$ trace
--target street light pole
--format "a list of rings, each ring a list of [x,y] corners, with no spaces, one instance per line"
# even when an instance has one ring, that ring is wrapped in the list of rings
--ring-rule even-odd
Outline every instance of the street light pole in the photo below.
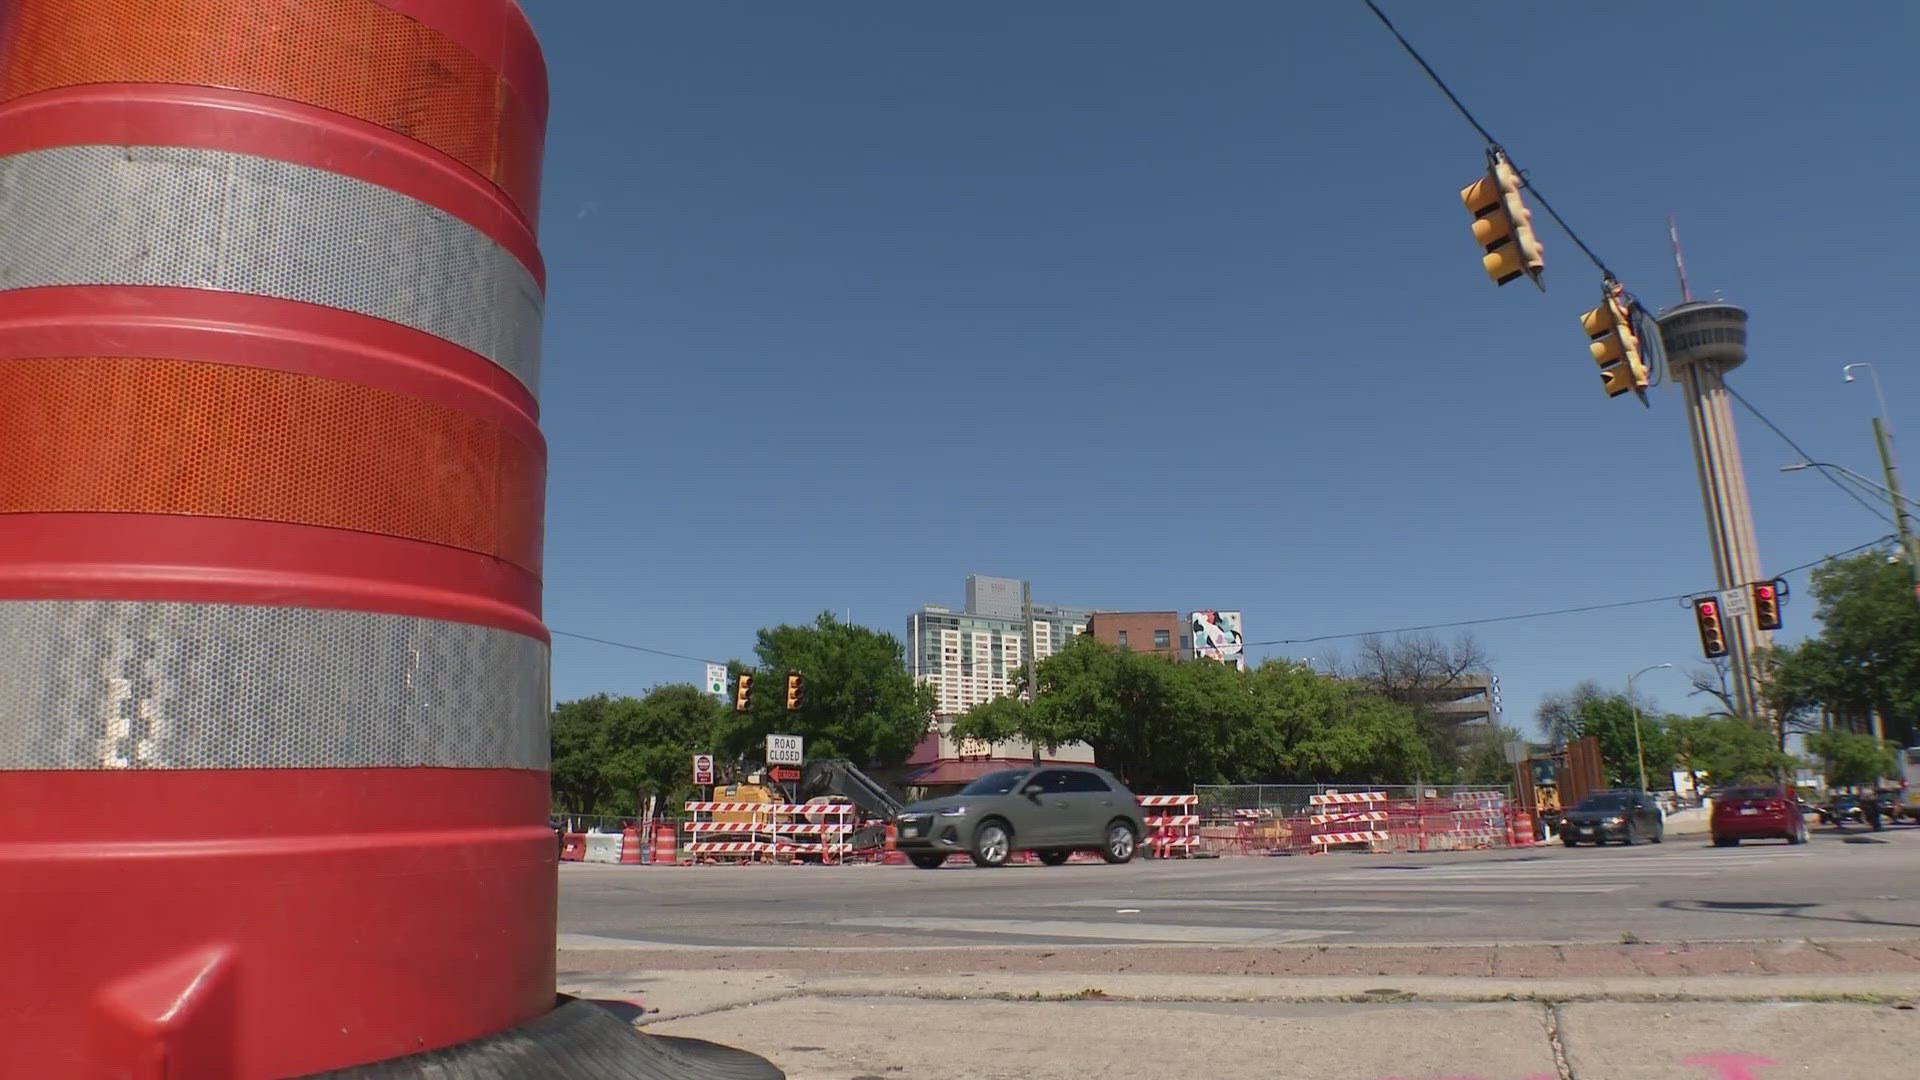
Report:
[[[1644,668],[1628,676],[1627,681],[1627,696],[1632,712],[1638,762],[1639,790],[1643,793],[1648,792],[1648,786],[1641,729],[1641,724],[1636,702],[1633,697],[1633,682],[1638,676],[1653,670],[1673,667],[1673,663],[1661,663]]]
[[[1916,602],[1920,604],[1920,542],[1916,539],[1900,488],[1896,460],[1892,444],[1891,424],[1876,368],[1871,363],[1859,362],[1843,366],[1844,381],[1855,381],[1852,369],[1862,366],[1869,371],[1879,410],[1871,423],[1886,482],[1886,489],[1893,504],[1895,528],[1914,589]]]

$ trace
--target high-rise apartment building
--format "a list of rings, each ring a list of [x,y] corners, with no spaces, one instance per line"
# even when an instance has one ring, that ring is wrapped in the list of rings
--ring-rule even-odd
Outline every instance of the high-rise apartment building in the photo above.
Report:
[[[936,714],[954,716],[993,698],[1019,694],[1022,690],[1010,677],[1026,660],[1027,634],[1022,611],[1022,580],[970,575],[967,580],[968,610],[959,612],[934,604],[910,615],[907,636],[908,663],[914,678],[931,686],[936,694]],[[1093,614],[1092,610],[1049,604],[1033,604],[1033,654],[1039,660],[1063,650],[1074,636],[1084,632]]]

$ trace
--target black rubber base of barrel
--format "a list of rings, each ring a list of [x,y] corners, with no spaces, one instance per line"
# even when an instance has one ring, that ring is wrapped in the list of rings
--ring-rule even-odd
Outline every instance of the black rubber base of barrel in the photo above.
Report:
[[[555,1010],[521,1026],[469,1043],[318,1075],[325,1080],[581,1080],[785,1080],[784,1072],[756,1054],[702,1040],[644,1034],[595,1003],[563,997]]]

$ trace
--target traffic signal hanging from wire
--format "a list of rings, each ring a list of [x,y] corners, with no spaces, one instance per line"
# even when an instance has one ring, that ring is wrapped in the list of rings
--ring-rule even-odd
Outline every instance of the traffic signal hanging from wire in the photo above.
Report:
[[[749,711],[751,706],[752,682],[753,677],[751,673],[742,672],[737,675],[734,702],[734,710],[738,713],[744,713]]]
[[[1524,181],[1501,149],[1489,149],[1487,175],[1462,190],[1461,199],[1473,217],[1473,235],[1484,251],[1483,268],[1496,285],[1503,285],[1525,274],[1543,291],[1544,250],[1532,226],[1531,215],[1520,196]]]
[[[1725,656],[1729,652],[1722,622],[1720,606],[1717,598],[1702,598],[1694,601],[1694,611],[1704,656],[1709,659]]]
[[[1581,323],[1590,338],[1590,353],[1599,366],[1604,389],[1609,397],[1617,397],[1630,391],[1636,394],[1644,405],[1647,401],[1645,391],[1649,384],[1649,371],[1632,321],[1633,304],[1617,281],[1609,278],[1603,282],[1602,304],[1581,316]]]
[[[802,675],[796,671],[789,671],[786,676],[786,695],[785,710],[790,713],[799,711],[802,705],[803,699],[804,684]]]
[[[1758,628],[1764,631],[1779,630],[1782,626],[1779,589],[1776,582],[1765,582],[1751,585],[1752,604]]]

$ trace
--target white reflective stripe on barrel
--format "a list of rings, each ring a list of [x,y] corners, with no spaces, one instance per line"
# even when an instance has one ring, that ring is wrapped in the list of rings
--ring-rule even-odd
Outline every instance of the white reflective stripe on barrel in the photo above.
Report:
[[[88,600],[84,601],[0,601],[0,770],[109,769],[246,769],[416,767],[545,769],[548,763],[548,646],[518,633],[461,623],[376,613],[269,606]]]
[[[517,258],[473,226],[424,202],[348,176],[268,158],[203,149],[130,146],[67,146],[0,157],[0,289],[81,285],[167,286],[247,293],[337,308],[401,324],[453,342],[491,360],[537,393],[543,299],[534,277]]]

